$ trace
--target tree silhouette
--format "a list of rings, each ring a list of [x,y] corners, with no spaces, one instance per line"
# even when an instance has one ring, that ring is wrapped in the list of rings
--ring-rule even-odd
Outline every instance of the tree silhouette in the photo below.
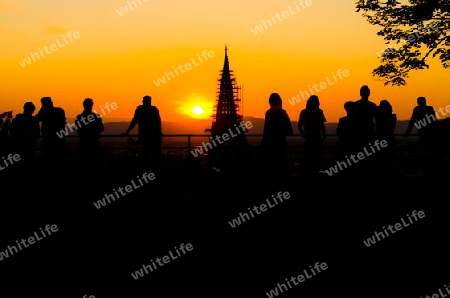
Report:
[[[9,112],[4,112],[0,114],[0,154],[3,154],[7,149],[8,145],[7,140],[8,142],[8,129],[13,117],[13,112],[11,111],[7,111]]]
[[[450,0],[444,0],[374,0],[359,0],[356,4],[357,12],[363,11],[363,15],[371,25],[378,25],[383,28],[376,34],[382,36],[389,46],[380,56],[380,65],[372,71],[372,75],[381,79],[385,85],[400,86],[405,85],[410,71],[429,68],[427,61],[431,57],[437,57],[444,68],[448,68],[450,59],[450,37],[449,33],[450,21]]]
[[[10,123],[11,123],[13,116],[13,112],[11,111],[7,111],[9,112],[4,112],[0,114],[0,135],[3,136],[7,136],[8,134],[8,129]]]

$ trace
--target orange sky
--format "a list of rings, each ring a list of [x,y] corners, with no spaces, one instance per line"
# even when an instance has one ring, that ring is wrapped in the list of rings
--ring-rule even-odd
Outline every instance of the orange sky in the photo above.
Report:
[[[164,121],[183,121],[210,116],[216,97],[217,79],[223,64],[225,43],[229,49],[230,68],[234,71],[238,84],[243,86],[244,115],[263,118],[268,106],[268,98],[271,92],[278,92],[291,119],[297,120],[300,110],[305,107],[305,100],[292,106],[288,101],[319,82],[333,81],[332,73],[347,70],[348,75],[317,93],[328,122],[335,122],[344,115],[343,102],[358,99],[360,86],[367,83],[372,91],[371,100],[377,103],[384,98],[390,101],[399,120],[408,119],[418,96],[426,96],[429,104],[437,108],[450,104],[449,71],[442,68],[437,61],[431,62],[431,69],[412,72],[407,87],[386,87],[369,74],[378,64],[377,52],[387,48],[382,39],[375,34],[379,28],[371,25],[355,9],[355,0],[317,0],[303,1],[303,8],[300,1],[242,1],[234,0],[218,2],[199,0],[177,2],[136,0],[136,6],[126,12],[118,10],[128,3],[123,0],[34,1],[16,0],[0,0],[0,62],[2,66],[2,81],[0,111],[12,110],[16,113],[21,112],[24,101],[33,101],[39,109],[41,96],[51,96],[55,104],[64,108],[69,119],[81,112],[83,98],[92,97],[96,107],[104,106],[107,102],[116,102],[118,108],[103,117],[108,118],[131,118],[143,95],[151,95]],[[153,82],[180,64],[184,65],[193,60],[197,64],[169,81],[158,86]],[[23,67],[18,62],[29,57],[30,52],[38,53],[44,46],[48,47],[40,58]],[[273,18],[277,22],[254,35],[254,27]],[[196,104],[206,111],[198,117],[190,111]],[[213,53],[213,57],[199,59],[203,52]],[[276,15],[284,12],[285,18],[278,22]],[[68,39],[68,33],[79,34],[78,38]]]

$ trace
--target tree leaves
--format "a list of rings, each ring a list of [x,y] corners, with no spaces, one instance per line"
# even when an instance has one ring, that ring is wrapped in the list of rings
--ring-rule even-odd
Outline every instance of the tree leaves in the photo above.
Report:
[[[406,85],[410,71],[430,68],[426,60],[437,57],[444,68],[448,68],[450,59],[450,38],[449,34],[450,22],[450,0],[411,0],[407,1],[385,0],[361,0],[356,3],[357,12],[363,12],[362,16],[366,18],[370,24],[380,26],[381,30],[377,32],[388,44],[392,41],[397,41],[397,46],[402,39],[408,41],[395,49],[389,45],[380,57],[380,65],[372,71],[372,75],[384,81],[385,85],[399,86]]]
[[[7,134],[7,130],[12,120],[13,116],[13,112],[12,111],[8,111],[0,114],[0,134]]]

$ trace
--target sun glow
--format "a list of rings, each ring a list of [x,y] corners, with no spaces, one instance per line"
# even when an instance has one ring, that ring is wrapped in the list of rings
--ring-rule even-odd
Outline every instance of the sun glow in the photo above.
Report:
[[[193,93],[184,100],[182,101],[174,101],[173,103],[178,106],[178,110],[179,114],[186,118],[185,119],[189,118],[193,120],[203,120],[210,119],[213,113],[214,107],[213,109],[214,102],[199,94]]]
[[[196,106],[190,111],[196,115],[200,115],[204,113],[204,112],[203,108],[199,106]]]

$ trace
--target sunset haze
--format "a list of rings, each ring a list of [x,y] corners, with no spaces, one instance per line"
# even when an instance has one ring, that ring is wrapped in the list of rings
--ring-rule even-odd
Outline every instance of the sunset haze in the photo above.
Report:
[[[114,101],[118,107],[103,117],[130,119],[143,96],[149,94],[160,111],[163,121],[183,121],[209,118],[216,100],[217,80],[224,63],[225,45],[227,45],[230,64],[239,85],[243,87],[243,115],[264,118],[270,93],[278,92],[283,100],[283,105],[292,120],[297,120],[301,109],[305,107],[305,99],[293,105],[288,101],[302,92],[308,92],[313,85],[325,82],[317,93],[328,122],[337,122],[345,113],[343,106],[345,101],[359,99],[359,88],[366,83],[371,89],[371,100],[378,104],[383,99],[389,99],[399,120],[408,120],[418,97],[425,96],[430,104],[437,109],[449,105],[449,72],[442,67],[437,60],[430,60],[430,69],[411,72],[407,85],[402,87],[388,87],[371,75],[371,71],[379,65],[378,53],[386,48],[384,40],[375,34],[380,28],[369,24],[361,13],[356,12],[355,1],[316,0],[308,1],[239,1],[215,2],[196,0],[185,2],[136,0],[86,1],[34,1],[0,0],[0,62],[2,66],[2,84],[0,112],[13,110],[15,114],[21,112],[24,102],[32,100],[39,109],[41,96],[51,96],[55,105],[64,108],[69,119],[82,112],[82,101],[87,97],[94,99],[94,109]],[[53,44],[58,46],[48,53],[44,52],[41,58],[24,65],[23,60]],[[205,111],[197,114],[191,111],[197,106]],[[345,70],[348,76],[335,76]],[[157,84],[159,78],[164,78],[166,82]],[[190,70],[184,69],[187,63],[191,64]]]

